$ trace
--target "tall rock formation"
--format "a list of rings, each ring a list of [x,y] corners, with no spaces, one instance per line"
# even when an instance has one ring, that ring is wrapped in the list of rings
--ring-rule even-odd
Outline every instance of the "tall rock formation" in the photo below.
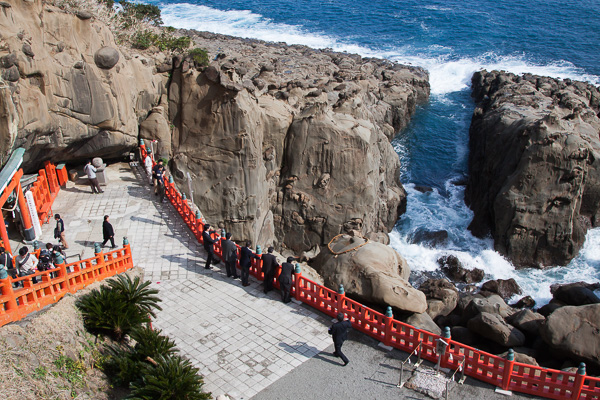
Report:
[[[599,111],[600,93],[597,87],[585,83],[554,79],[526,74],[522,76],[496,71],[481,71],[472,76],[473,94],[476,104],[470,129],[469,179],[466,191],[466,202],[474,210],[474,218],[470,226],[471,231],[480,237],[489,233],[493,236],[496,250],[505,255],[517,266],[536,266],[565,265],[576,255],[583,244],[587,228],[600,225],[600,124]]]
[[[427,100],[429,93],[428,74],[421,69],[358,56],[315,50],[300,46],[292,46],[237,39],[211,34],[196,34],[195,42],[217,55],[206,69],[195,69],[190,58],[176,60],[169,92],[169,119],[175,127],[172,140],[174,175],[182,187],[188,171],[192,177],[194,196],[208,220],[225,227],[238,238],[249,238],[263,245],[278,242],[298,252],[323,244],[337,234],[354,229],[364,234],[390,231],[405,207],[406,195],[399,181],[399,160],[389,141],[405,126],[417,103]]]
[[[34,168],[47,159],[58,161],[81,160],[90,156],[113,157],[119,156],[137,145],[138,127],[165,91],[163,82],[166,78],[153,72],[153,60],[138,56],[133,57],[118,47],[108,26],[92,18],[90,13],[65,11],[39,0],[20,0],[0,5],[0,117],[0,157],[5,161],[13,148],[21,146],[27,149],[24,161],[25,168]]]

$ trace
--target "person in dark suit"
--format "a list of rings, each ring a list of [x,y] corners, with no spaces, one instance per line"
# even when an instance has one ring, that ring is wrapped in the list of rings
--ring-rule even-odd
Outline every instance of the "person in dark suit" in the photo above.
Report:
[[[260,259],[260,257],[253,253],[254,252],[250,249],[251,243],[250,241],[246,241],[245,246],[241,248],[240,254],[240,258],[241,276],[242,286],[249,286],[249,271],[251,264],[251,260],[252,258],[256,259]]]
[[[263,254],[261,258],[263,262],[262,267],[262,271],[264,274],[264,294],[268,293],[269,291],[273,289],[273,281],[275,273],[279,265],[276,258],[273,254],[274,249],[272,246],[268,248],[268,254]]]
[[[211,234],[216,231],[210,229],[210,224],[204,224],[202,236],[203,240],[203,247],[207,253],[207,257],[205,267],[205,269],[212,269],[211,263],[218,260],[215,255],[213,246],[216,241],[216,239],[211,238]]]
[[[114,230],[112,225],[110,224],[108,215],[104,215],[103,228],[103,239],[102,246],[103,246],[110,240],[112,249],[116,248],[114,240]]]
[[[334,323],[329,329],[329,334],[332,335],[333,340],[335,349],[333,355],[341,358],[345,367],[349,362],[348,358],[344,354],[341,349],[344,342],[347,338],[347,332],[352,326],[349,320],[344,321],[344,313],[338,313],[337,318],[338,322]]]
[[[222,257],[225,262],[227,278],[233,276],[233,280],[238,278],[236,266],[237,262],[237,247],[235,243],[231,239],[232,233],[228,232],[225,239],[222,244]]]
[[[281,272],[279,276],[279,280],[282,297],[282,301],[285,303],[290,303],[291,299],[292,274],[294,273],[294,267],[292,263],[294,259],[293,257],[288,257],[286,262],[282,263],[281,268]]]

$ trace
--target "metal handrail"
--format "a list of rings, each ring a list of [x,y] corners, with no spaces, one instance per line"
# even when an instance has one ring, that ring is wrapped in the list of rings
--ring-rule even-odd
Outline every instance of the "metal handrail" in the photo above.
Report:
[[[419,343],[415,348],[407,357],[401,364],[399,380],[398,384],[396,386],[399,388],[403,387],[405,383],[403,380],[404,365],[408,362],[409,363],[411,363],[410,358],[412,356],[418,351],[418,359],[416,364],[415,362],[415,368],[416,368],[422,363],[421,352],[420,350],[423,343],[422,341],[419,341]]]
[[[456,382],[459,384],[463,384],[466,379],[465,372],[464,364],[467,357],[463,355],[458,367],[454,372],[450,378],[446,383],[446,391],[445,400],[448,400],[449,392],[449,385],[451,381],[454,381],[456,373],[457,373],[460,369],[461,373],[460,379]]]

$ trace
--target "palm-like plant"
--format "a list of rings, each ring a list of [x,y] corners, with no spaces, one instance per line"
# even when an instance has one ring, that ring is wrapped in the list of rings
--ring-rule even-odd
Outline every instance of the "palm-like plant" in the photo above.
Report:
[[[168,356],[178,352],[175,342],[168,337],[161,334],[162,330],[154,330],[148,327],[141,327],[134,329],[129,336],[136,342],[134,349],[138,360],[145,360],[149,357],[153,359],[159,356]]]
[[[154,317],[156,317],[154,310],[163,310],[158,304],[161,300],[156,295],[160,292],[156,289],[151,289],[147,287],[152,283],[149,280],[142,283],[139,277],[135,277],[133,280],[126,274],[116,276],[116,279],[111,279],[107,281],[107,284],[114,290],[120,293],[123,298],[126,302],[134,304],[141,310]]]
[[[202,388],[204,384],[203,379],[198,373],[198,369],[192,366],[189,360],[183,358],[177,355],[173,355],[169,357],[159,356],[154,360],[154,364],[147,364],[143,367],[141,379],[131,384],[132,393],[126,398],[133,400],[149,400],[153,399],[168,400],[203,400],[211,398],[211,394],[202,392]]]
[[[144,324],[150,322],[150,315],[155,316],[154,309],[162,309],[157,305],[160,300],[156,295],[159,290],[146,288],[151,282],[145,282],[141,284],[138,276],[132,281],[129,277],[117,276],[119,278],[108,280],[109,287],[103,286],[78,299],[77,306],[81,310],[86,328],[92,332],[110,335],[115,340],[121,342],[131,330]]]

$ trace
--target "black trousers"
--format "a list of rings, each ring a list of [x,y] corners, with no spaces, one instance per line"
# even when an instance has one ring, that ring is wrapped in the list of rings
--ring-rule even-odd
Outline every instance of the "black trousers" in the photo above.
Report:
[[[280,286],[282,297],[282,301],[285,303],[289,303],[291,300],[291,287],[292,283],[290,282],[280,282]]]
[[[335,343],[334,341],[335,352],[334,350],[334,355],[341,358],[344,363],[347,364],[349,361],[347,357],[344,354],[341,349],[343,344],[343,342],[339,343]]]
[[[102,190],[100,189],[99,182],[97,178],[89,178],[89,183],[92,190],[92,193],[102,193]]]
[[[207,251],[207,257],[205,267],[205,269],[209,269],[211,267],[211,263],[214,263],[217,259],[215,256],[212,246],[208,249],[204,249]]]
[[[237,260],[232,260],[234,261],[226,261],[225,265],[226,267],[226,271],[227,277],[234,276],[232,277],[237,278],[237,270],[236,268]]]
[[[248,262],[248,264],[241,267],[241,280],[243,285],[245,285],[249,284],[249,277],[250,273],[249,272],[250,268],[250,264]]]
[[[110,240],[112,248],[113,248],[117,247],[115,246],[114,237],[110,236],[112,237],[106,238],[105,237],[103,243],[102,241],[102,246],[103,246]]]
[[[266,293],[273,289],[273,284],[274,274],[274,270],[273,272],[269,272],[264,275],[264,293]]]

